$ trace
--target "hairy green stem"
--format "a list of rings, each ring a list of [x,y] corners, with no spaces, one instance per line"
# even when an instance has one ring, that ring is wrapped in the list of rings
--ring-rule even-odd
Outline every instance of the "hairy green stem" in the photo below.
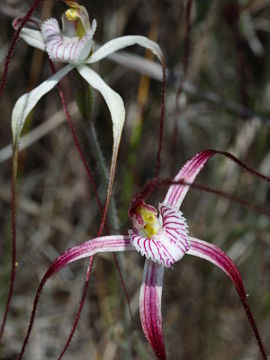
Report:
[[[93,121],[90,121],[89,141],[91,145],[94,156],[96,161],[99,166],[100,176],[101,176],[104,187],[106,187],[109,179],[109,172],[103,154],[97,135]],[[108,216],[110,223],[114,230],[114,231],[118,232],[120,227],[114,195],[112,194],[110,201],[110,205],[108,211]],[[119,274],[125,274],[125,259],[123,253],[115,253],[119,266]],[[128,303],[129,311],[125,312],[124,317],[124,327],[125,333],[129,333],[130,327],[130,315],[131,313],[130,306]],[[130,350],[131,348],[130,344],[124,348],[124,354],[125,358],[130,358],[131,356]],[[128,300],[126,289],[124,289],[125,295]],[[125,277],[121,280],[125,285]],[[128,343],[129,338],[125,339]]]
[[[89,137],[89,141],[91,145],[93,153],[94,153],[95,159],[99,167],[99,169],[103,184],[106,188],[109,178],[109,172],[99,143],[94,124],[92,121],[90,125]],[[112,195],[108,212],[108,217],[112,226],[115,231],[119,231],[119,220],[116,207],[115,199],[113,195]]]

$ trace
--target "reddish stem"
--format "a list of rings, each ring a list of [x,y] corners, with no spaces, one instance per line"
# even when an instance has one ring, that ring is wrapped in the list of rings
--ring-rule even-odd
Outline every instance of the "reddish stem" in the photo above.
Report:
[[[17,160],[16,158],[18,149],[17,148],[18,144],[13,144],[12,168],[11,191],[11,215],[12,237],[12,259],[10,280],[8,296],[1,325],[0,334],[0,342],[3,335],[11,301],[13,295],[15,278],[16,272],[16,176]],[[1,80],[0,85],[0,100],[5,87],[7,79],[7,76],[11,59],[15,49],[20,33],[22,29],[29,20],[35,10],[39,4],[43,0],[35,0],[32,5],[23,18],[17,28],[12,38],[5,61],[4,65],[4,69]]]
[[[77,327],[80,317],[81,312],[82,312],[85,300],[85,298],[87,294],[88,287],[91,274],[91,270],[93,265],[94,256],[91,256],[89,260],[89,262],[86,274],[85,283],[83,289],[83,291],[80,303],[75,319],[73,323],[72,329],[67,340],[65,345],[59,357],[58,356],[58,360],[61,360],[63,357],[70,344]]]
[[[17,41],[19,40],[19,36],[22,29],[30,19],[33,13],[39,4],[42,0],[34,0],[31,7],[30,8],[22,19],[12,38],[8,51],[5,61],[4,68],[0,84],[0,98],[1,98],[4,88],[6,84],[7,76],[10,63],[12,57],[16,46]]]
[[[182,85],[186,79],[188,71],[189,62],[190,54],[190,39],[191,21],[190,23],[191,16],[192,4],[193,0],[187,0],[185,15],[185,31],[186,35],[185,39],[183,59],[183,76],[180,80],[180,84],[176,94],[175,103],[175,109],[173,123],[174,123],[170,149],[171,153],[175,153],[176,145],[178,134],[178,129],[177,125],[178,115],[181,111],[179,101],[182,91]],[[173,157],[172,157],[170,174],[172,175],[174,170],[174,166]]]
[[[17,162],[17,150],[18,152],[17,144],[13,145],[12,163],[12,167],[11,190],[11,216],[12,238],[12,254],[11,269],[9,286],[9,290],[2,321],[1,325],[0,336],[0,341],[1,341],[4,331],[8,314],[9,312],[11,300],[13,295],[15,279],[16,271],[16,184]]]

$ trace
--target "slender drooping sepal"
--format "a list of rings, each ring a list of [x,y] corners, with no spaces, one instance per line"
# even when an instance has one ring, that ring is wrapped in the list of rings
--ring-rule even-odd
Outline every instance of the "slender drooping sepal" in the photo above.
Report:
[[[130,35],[126,36],[119,37],[110,41],[106,43],[97,50],[86,59],[86,63],[94,63],[112,54],[117,51],[133,45],[138,45],[150,50],[153,54],[157,56],[162,66],[162,83],[163,81],[162,90],[161,109],[159,134],[158,147],[157,160],[155,172],[155,177],[158,177],[160,165],[162,146],[164,124],[165,110],[165,104],[166,82],[166,70],[165,59],[161,49],[158,44],[147,38],[143,36]]]
[[[143,279],[140,292],[140,315],[142,327],[146,338],[155,352],[157,359],[162,360],[166,360],[166,354],[163,334],[162,317],[161,309],[162,291],[164,271],[164,267],[147,259],[144,268]]]
[[[131,244],[128,236],[116,235],[106,236],[89,240],[77,246],[75,246],[67,250],[54,261],[50,266],[43,277],[41,281],[37,292],[34,301],[31,316],[27,333],[23,343],[21,351],[19,357],[20,360],[23,355],[30,336],[34,321],[38,303],[42,291],[45,284],[51,277],[62,269],[69,264],[80,259],[88,258],[98,253],[103,252],[103,253],[112,252],[135,251]]]
[[[42,83],[37,87],[31,91],[21,96],[17,101],[13,109],[12,114],[12,127],[13,143],[17,145],[20,136],[24,126],[26,118],[33,109],[37,103],[42,97],[56,86],[63,77],[73,69],[73,65],[66,65],[66,66],[53,75]]]
[[[136,44],[148,49],[152,51],[158,58],[163,65],[165,63],[163,54],[158,44],[147,38],[143,36],[131,35],[127,35],[129,36],[124,36],[113,39],[109,41],[103,45],[90,56],[86,61],[88,63],[94,63],[102,59],[115,52],[125,48]]]
[[[123,101],[119,94],[113,90],[104,82],[100,76],[86,65],[81,65],[76,68],[80,74],[92,87],[100,92],[107,104],[111,114],[112,123],[113,131],[113,146],[111,163],[108,187],[106,201],[103,214],[101,228],[103,228],[104,223],[106,216],[112,192],[115,174],[118,151],[121,138],[122,131],[125,119],[125,109]]]
[[[238,293],[243,306],[246,313],[251,326],[258,344],[261,355],[264,360],[267,360],[266,352],[263,344],[261,338],[258,328],[253,315],[249,306],[245,289],[243,283],[242,278],[236,266],[226,253],[214,245],[198,239],[190,237],[190,248],[187,253],[187,254],[202,258],[212,263],[218,267],[222,270],[229,276],[233,283]]]

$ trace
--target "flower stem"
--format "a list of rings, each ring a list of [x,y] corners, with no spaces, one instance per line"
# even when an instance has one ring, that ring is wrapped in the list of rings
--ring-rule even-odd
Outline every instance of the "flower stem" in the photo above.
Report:
[[[96,160],[99,166],[100,172],[102,179],[102,181],[105,186],[108,182],[109,176],[109,172],[105,162],[105,160],[99,143],[94,124],[92,121],[90,125],[89,137],[90,143]],[[112,225],[115,231],[119,231],[119,219],[117,213],[114,195],[112,193],[110,204],[108,211],[108,215],[110,222]]]
[[[93,264],[94,256],[91,256],[89,262],[87,269],[85,281],[83,289],[83,291],[80,303],[75,319],[73,323],[72,329],[67,340],[63,349],[59,357],[58,356],[58,360],[61,360],[69,346],[77,327],[80,317],[81,312],[83,308],[85,299],[87,292],[90,279],[91,272]]]
[[[13,295],[15,279],[16,271],[16,189],[17,167],[18,145],[17,141],[13,146],[12,163],[11,191],[11,217],[12,239],[12,254],[11,269],[9,287],[8,295],[6,303],[0,331],[0,342],[3,335],[10,306],[11,300]]]
[[[1,80],[0,85],[0,99],[1,97],[6,84],[8,71],[9,69],[10,62],[12,57],[18,40],[19,40],[19,36],[22,29],[30,19],[33,13],[39,4],[42,0],[34,0],[31,6],[23,18],[15,32],[12,38],[7,55],[5,60],[4,69]]]
[[[11,202],[11,216],[12,238],[12,257],[11,268],[10,281],[8,295],[0,330],[0,342],[3,335],[11,301],[13,295],[15,278],[16,272],[16,188],[17,166],[18,146],[18,142],[13,144],[12,167],[11,190],[12,197]],[[0,99],[6,84],[7,78],[10,62],[14,52],[20,33],[22,29],[30,19],[33,13],[39,4],[43,0],[34,0],[31,6],[23,18],[15,32],[12,38],[5,61],[4,66],[4,70],[1,78],[0,87]]]

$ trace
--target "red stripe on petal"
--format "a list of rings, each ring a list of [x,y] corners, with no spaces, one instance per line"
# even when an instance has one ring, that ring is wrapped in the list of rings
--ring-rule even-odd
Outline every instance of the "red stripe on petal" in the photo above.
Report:
[[[207,161],[215,154],[212,150],[207,150],[201,152],[197,154],[192,158],[188,161],[185,164],[181,169],[174,179],[176,181],[182,180],[189,183],[193,183],[196,177],[202,169]],[[178,184],[180,185],[171,185],[167,193],[165,198],[164,203],[174,207],[179,208],[185,196],[189,189],[189,185]]]
[[[81,39],[78,37],[73,37],[63,36],[60,29],[59,25],[56,19],[49,19],[42,24],[41,28],[41,32],[48,54],[52,61],[60,62],[75,63],[75,64],[84,61],[89,54],[93,43],[92,39],[95,32],[91,28]]]
[[[160,219],[162,223],[162,227],[158,234],[152,236],[152,238],[148,238],[138,235],[132,230],[129,231],[130,239],[132,244],[136,249],[139,252],[148,259],[150,259],[154,262],[161,264],[166,267],[170,267],[176,262],[180,260],[189,248],[188,235],[188,230],[185,218],[184,218],[179,210],[163,204],[159,204],[160,215]]]
[[[163,334],[162,319],[161,306],[162,290],[164,270],[163,266],[159,265],[147,260],[145,263],[143,279],[140,295],[140,315],[142,327],[147,340],[150,344],[159,360],[166,360],[166,355]]]
[[[132,251],[133,247],[130,243],[129,237],[120,235],[114,235],[112,236],[107,236],[93,239],[85,242],[77,246],[72,247],[66,251],[61,255],[52,263],[42,279],[35,297],[29,325],[26,336],[24,340],[20,354],[18,359],[21,359],[23,355],[31,333],[40,296],[45,285],[49,278],[55,274],[70,263],[78,260],[83,258],[90,257],[100,252],[111,252],[128,251]]]

